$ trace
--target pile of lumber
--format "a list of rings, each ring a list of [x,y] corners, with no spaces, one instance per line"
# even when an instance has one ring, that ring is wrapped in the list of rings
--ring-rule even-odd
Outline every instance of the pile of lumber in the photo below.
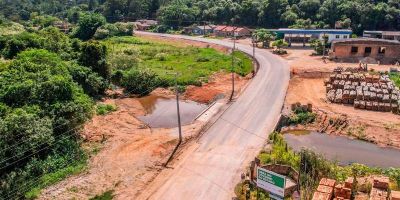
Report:
[[[380,75],[373,75],[366,73],[345,71],[338,69],[336,69],[325,82],[327,99],[331,102],[341,104],[352,104],[355,108],[386,112],[391,112],[399,114],[400,96],[400,90],[389,78],[389,76],[384,74]]]

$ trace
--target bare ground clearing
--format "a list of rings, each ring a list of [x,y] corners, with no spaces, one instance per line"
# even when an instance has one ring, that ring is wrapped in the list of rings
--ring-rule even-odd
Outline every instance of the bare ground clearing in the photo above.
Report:
[[[291,67],[292,73],[292,78],[290,82],[285,104],[285,108],[289,109],[292,103],[300,102],[301,104],[311,103],[319,115],[316,123],[307,127],[296,127],[299,128],[306,128],[318,130],[327,126],[326,132],[330,134],[337,134],[365,140],[373,142],[383,146],[391,146],[400,148],[400,116],[390,113],[354,109],[352,106],[329,103],[326,99],[325,87],[323,81],[332,70],[339,65],[346,67],[358,67],[358,64],[350,63],[345,64],[328,61],[325,64],[320,56],[311,56],[312,49],[288,49],[288,55],[284,56],[288,61]],[[395,66],[387,65],[369,65],[369,67],[380,71],[384,71]],[[329,122],[344,121],[340,125],[334,126],[329,124]]]
[[[123,98],[121,99],[105,99],[104,103],[117,105],[118,110],[105,116],[95,116],[85,127],[82,135],[88,142],[85,147],[94,142],[98,143],[104,141],[100,151],[90,159],[88,167],[86,171],[78,175],[70,177],[65,180],[42,191],[40,199],[86,199],[102,193],[108,190],[114,190],[115,199],[131,199],[138,195],[148,183],[156,177],[177,143],[177,132],[176,128],[169,129],[157,128],[149,128],[136,117],[144,114],[144,109],[140,103],[136,98]],[[217,96],[229,97],[231,85],[230,74],[224,74],[220,73],[215,75],[210,78],[210,82],[200,87],[189,86],[182,98],[205,103],[209,103]],[[194,123],[183,127],[183,133],[187,139],[197,136],[205,122],[195,121]],[[249,79],[243,78],[237,76],[235,80],[238,94],[244,88]],[[166,97],[174,97],[174,93],[169,90],[158,88],[151,94]]]

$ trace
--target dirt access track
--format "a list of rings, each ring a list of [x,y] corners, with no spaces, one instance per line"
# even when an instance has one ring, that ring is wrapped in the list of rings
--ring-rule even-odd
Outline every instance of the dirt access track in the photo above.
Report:
[[[137,118],[145,114],[145,109],[137,98],[105,98],[101,103],[117,105],[118,110],[104,116],[95,116],[85,127],[82,135],[86,140],[84,147],[92,152],[92,156],[89,160],[87,169],[79,175],[72,176],[61,182],[43,190],[39,199],[88,199],[112,189],[116,199],[136,199],[140,192],[144,190],[148,183],[154,179],[163,168],[163,166],[177,143],[177,128],[150,128]],[[219,101],[226,102],[231,90],[231,74],[217,73],[210,77],[208,82],[201,87],[189,86],[181,98],[209,104],[216,96],[225,96]],[[184,126],[183,131],[186,141],[196,136],[207,122],[196,120],[193,124]],[[236,88],[236,93],[240,94],[249,81],[250,77],[235,76]],[[160,88],[153,91],[151,95],[172,98],[176,96],[169,90]],[[205,47],[205,43],[183,42],[176,39],[175,43]],[[212,46],[222,51],[224,47],[214,45]],[[159,40],[167,40],[155,36]],[[119,91],[112,91],[113,94]]]
[[[358,63],[337,63],[330,61],[324,62],[321,56],[311,56],[313,49],[293,49],[288,48],[288,54],[283,57],[288,60],[291,68],[292,76],[284,108],[289,109],[291,104],[298,102],[304,104],[311,103],[320,117],[316,124],[306,128],[314,129],[318,130],[322,126],[326,125],[327,119],[337,120],[341,120],[348,125],[342,130],[337,130],[334,126],[327,130],[327,133],[332,134],[343,135],[370,141],[378,144],[382,146],[391,146],[400,148],[400,116],[390,113],[354,109],[353,106],[330,103],[326,99],[326,90],[323,81],[334,68],[339,66],[348,67],[358,67]],[[379,71],[388,71],[392,65],[383,65],[369,64],[367,68]]]

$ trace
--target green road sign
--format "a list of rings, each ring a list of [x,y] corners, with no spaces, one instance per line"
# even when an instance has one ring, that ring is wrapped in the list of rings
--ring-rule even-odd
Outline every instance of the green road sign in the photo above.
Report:
[[[284,191],[286,183],[286,177],[271,171],[258,167],[257,170],[257,186],[264,189],[269,192],[275,194],[279,196],[284,197]]]

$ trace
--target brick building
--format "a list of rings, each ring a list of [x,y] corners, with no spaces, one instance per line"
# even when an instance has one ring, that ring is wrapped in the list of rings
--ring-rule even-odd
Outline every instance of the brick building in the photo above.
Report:
[[[219,25],[214,28],[214,34],[215,36],[224,37],[232,37],[233,35],[236,37],[244,37],[251,36],[251,32],[248,28],[244,27],[239,27]]]
[[[382,63],[393,64],[400,60],[400,42],[393,40],[389,40],[370,38],[354,38],[350,39],[336,40],[332,42],[330,57],[332,59],[343,62],[353,62],[366,61],[369,63]]]

